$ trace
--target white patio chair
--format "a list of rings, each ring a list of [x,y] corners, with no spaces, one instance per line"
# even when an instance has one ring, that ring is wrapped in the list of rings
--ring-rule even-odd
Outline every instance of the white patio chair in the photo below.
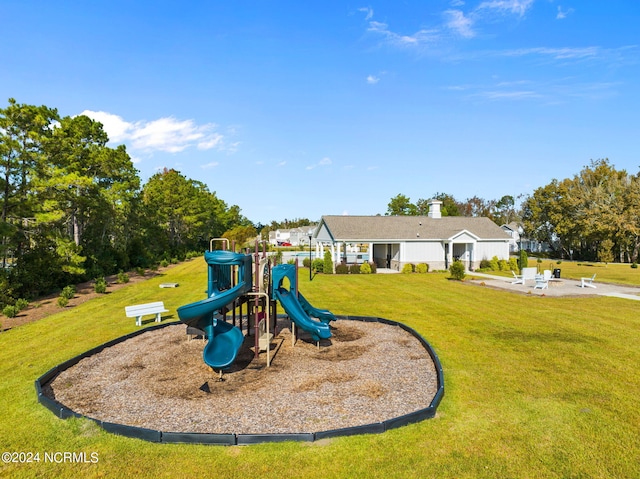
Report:
[[[596,275],[595,273],[591,278],[581,278],[581,286],[582,288],[587,287],[596,288],[596,287],[593,283],[595,279]]]
[[[522,275],[516,275],[516,274],[512,269],[512,274],[515,280],[515,281],[512,282],[512,284],[523,284],[523,279]]]

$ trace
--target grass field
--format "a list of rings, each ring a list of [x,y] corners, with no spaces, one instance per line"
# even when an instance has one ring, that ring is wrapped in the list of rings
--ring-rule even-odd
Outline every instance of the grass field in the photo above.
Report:
[[[640,386],[637,368],[640,363],[640,302],[604,297],[555,298],[520,295],[448,280],[446,274],[316,276],[311,283],[304,272],[300,274],[300,288],[313,304],[343,314],[379,316],[404,322],[422,334],[437,351],[445,373],[445,395],[435,418],[378,435],[353,436],[312,443],[284,443],[239,447],[157,444],[107,434],[86,420],[60,420],[38,403],[32,381],[53,366],[92,347],[136,329],[133,319],[124,317],[125,305],[161,299],[173,313],[178,306],[203,298],[207,280],[204,262],[196,259],[167,271],[166,275],[133,285],[47,318],[0,334],[0,452],[39,452],[40,463],[0,463],[0,477],[180,477],[269,478],[294,477],[317,478],[339,477],[538,478],[636,478],[640,476],[640,410],[637,406]],[[579,278],[581,268],[596,272],[603,281],[640,283],[636,270],[601,266],[575,266]],[[44,462],[44,453],[81,452],[98,463],[68,463]],[[177,289],[159,289],[159,282],[180,282]],[[561,263],[564,276],[571,274],[568,263]]]

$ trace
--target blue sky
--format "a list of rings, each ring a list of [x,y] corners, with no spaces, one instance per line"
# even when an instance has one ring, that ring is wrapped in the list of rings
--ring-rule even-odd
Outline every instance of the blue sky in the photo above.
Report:
[[[444,191],[460,200],[476,195],[489,200],[529,193],[553,180],[574,176],[593,159],[608,158],[616,168],[638,173],[640,61],[640,2],[616,0],[347,1],[100,1],[92,2],[5,0],[0,12],[4,43],[0,51],[0,93],[21,103],[54,106],[63,115],[87,114],[103,122],[114,144],[125,143],[144,181],[163,167],[179,169],[185,176],[205,182],[225,203],[239,205],[244,215],[254,222],[299,218],[319,219],[323,214],[384,214],[390,199],[400,193],[415,201]]]

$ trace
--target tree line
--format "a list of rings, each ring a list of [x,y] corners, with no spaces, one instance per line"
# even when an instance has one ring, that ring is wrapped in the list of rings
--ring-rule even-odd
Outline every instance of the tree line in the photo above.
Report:
[[[630,174],[623,170],[618,170],[606,159],[594,160],[573,177],[562,180],[554,180],[547,185],[537,189],[527,198],[522,207],[522,219],[525,230],[530,237],[550,244],[558,257],[574,259],[610,262],[637,262],[640,245],[640,174]]]
[[[155,174],[143,185],[124,145],[111,148],[102,124],[85,116],[61,117],[55,108],[21,104],[10,98],[8,106],[0,110],[0,267],[0,303],[8,303],[14,298],[33,297],[85,279],[91,279],[136,267],[150,267],[164,259],[183,258],[191,251],[202,251],[207,248],[209,239],[242,228],[253,228],[250,221],[243,216],[238,206],[229,206],[203,183],[186,177],[176,170],[166,169]]]
[[[442,202],[441,209],[441,216],[448,216],[487,217],[499,225],[508,224],[519,219],[520,215],[516,208],[516,199],[512,196],[506,195],[497,200],[488,200],[475,196],[462,201],[456,200],[454,196],[446,193],[436,193],[431,198]],[[418,199],[415,203],[411,202],[409,197],[399,194],[390,200],[385,215],[398,215],[427,216],[429,209],[429,199]]]

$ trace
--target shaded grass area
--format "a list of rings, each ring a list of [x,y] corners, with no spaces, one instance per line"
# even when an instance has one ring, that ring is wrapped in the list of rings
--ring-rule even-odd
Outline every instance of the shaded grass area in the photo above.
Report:
[[[0,396],[4,408],[0,420],[0,450],[5,451],[55,451],[98,452],[98,464],[0,464],[0,477],[310,477],[446,477],[471,478],[638,477],[640,414],[636,405],[640,384],[636,371],[640,358],[640,325],[636,302],[604,297],[574,298],[531,297],[450,281],[445,274],[316,276],[312,282],[301,272],[300,289],[313,304],[340,314],[379,316],[404,322],[422,334],[434,347],[444,367],[446,393],[435,418],[379,435],[346,437],[312,443],[286,443],[239,447],[157,444],[107,434],[86,420],[59,420],[37,403],[32,381],[51,367],[98,344],[136,329],[133,319],[124,317],[124,305],[161,299],[174,316],[176,307],[203,298],[207,274],[203,261],[197,260],[170,269],[165,276],[123,289],[54,316],[0,334]],[[159,289],[159,282],[179,282],[179,289]]]

